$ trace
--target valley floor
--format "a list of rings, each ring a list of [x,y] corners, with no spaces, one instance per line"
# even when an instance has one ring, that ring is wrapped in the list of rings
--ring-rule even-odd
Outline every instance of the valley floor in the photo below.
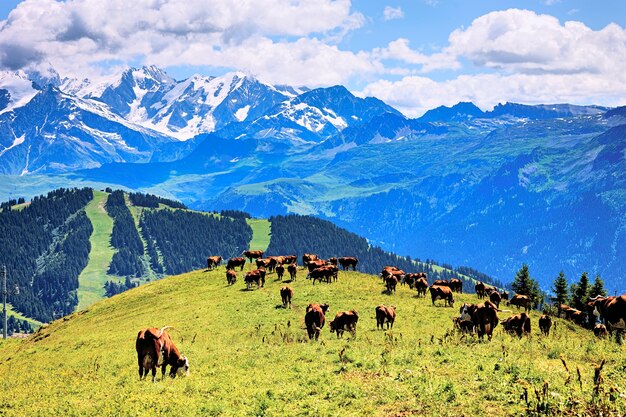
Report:
[[[599,410],[618,416],[626,410],[626,358],[623,347],[612,341],[595,339],[591,333],[559,319],[549,338],[538,335],[537,314],[532,313],[533,335],[519,339],[503,333],[499,325],[491,342],[478,342],[475,336],[463,336],[453,332],[451,317],[457,315],[460,302],[477,302],[474,295],[457,295],[457,308],[444,307],[441,300],[434,307],[429,299],[417,298],[414,292],[399,286],[396,295],[385,295],[379,278],[354,272],[340,272],[338,283],[312,285],[303,270],[291,285],[295,292],[293,309],[283,309],[280,304],[279,283],[271,273],[264,289],[245,291],[241,271],[235,286],[226,286],[224,266],[213,272],[199,271],[156,281],[105,300],[46,326],[27,340],[0,343],[0,415],[11,416],[61,415],[70,416],[123,415],[229,416],[258,415],[348,416],[465,415],[522,415],[538,408],[548,415],[587,415]],[[139,381],[134,343],[140,328],[174,326],[169,331],[180,350],[189,357],[191,376],[156,382]],[[328,302],[331,308],[319,341],[307,341],[303,318],[306,306],[312,302]],[[328,323],[338,311],[357,309],[359,320],[356,339],[346,333],[342,340],[330,333]],[[377,330],[373,310],[378,303],[397,306],[397,320],[392,331]],[[597,393],[594,397],[594,369],[605,360]]]

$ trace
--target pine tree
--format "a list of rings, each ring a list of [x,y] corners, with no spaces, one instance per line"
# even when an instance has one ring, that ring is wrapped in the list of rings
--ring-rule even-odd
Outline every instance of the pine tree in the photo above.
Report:
[[[607,293],[604,287],[604,283],[599,274],[597,274],[595,278],[594,282],[589,292],[589,298],[593,298],[599,295],[599,296],[603,296],[603,297],[607,295]]]
[[[538,283],[536,280],[530,277],[528,265],[527,264],[523,264],[521,269],[517,272],[512,285],[512,289],[518,294],[523,295],[527,295],[532,301],[534,306],[539,304],[541,296]]]
[[[579,281],[576,285],[572,300],[572,307],[573,307],[581,311],[586,311],[586,303],[588,298],[589,292],[589,281],[588,277],[587,272],[583,272]]]
[[[560,314],[560,305],[567,303],[568,293],[568,287],[567,280],[565,276],[563,271],[560,271],[559,276],[554,280],[553,285],[552,291],[554,292],[555,296],[553,299],[556,304]]]

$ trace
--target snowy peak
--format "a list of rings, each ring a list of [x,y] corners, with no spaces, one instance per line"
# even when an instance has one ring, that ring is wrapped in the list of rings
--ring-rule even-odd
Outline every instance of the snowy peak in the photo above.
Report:
[[[38,92],[33,83],[28,77],[26,73],[22,71],[0,71],[0,114],[7,112],[19,107],[23,106],[29,102]]]

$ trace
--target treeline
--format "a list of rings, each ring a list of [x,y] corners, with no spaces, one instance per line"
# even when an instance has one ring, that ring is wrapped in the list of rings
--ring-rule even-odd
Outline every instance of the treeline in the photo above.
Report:
[[[78,276],[87,263],[90,249],[89,237],[92,231],[92,226],[83,209],[93,196],[92,190],[88,188],[78,189],[69,189],[61,188],[44,195],[33,198],[30,205],[19,211],[3,210],[0,215],[0,264],[7,267],[9,289],[19,288],[18,295],[11,291],[9,300],[16,310],[27,316],[43,322],[47,322],[72,312],[77,304],[76,291],[78,287]]]
[[[104,284],[105,294],[107,297],[111,297],[115,295],[123,292],[137,286],[131,281],[130,277],[126,277],[125,282],[117,282],[110,280]]]
[[[248,248],[253,232],[243,218],[219,217],[180,210],[159,210],[157,211],[144,211],[140,220],[140,226],[142,235],[147,243],[149,257],[152,268],[166,274],[177,274],[205,267],[207,256],[218,255],[227,258],[240,255],[242,251]]]
[[[497,287],[499,288],[512,289],[510,283],[505,283],[488,275],[474,269],[470,267],[464,266],[460,266],[455,269],[459,274],[465,275],[478,281],[481,281]]]
[[[220,213],[221,216],[244,219],[250,219],[251,215],[248,213],[243,211],[235,210],[221,210]]]
[[[34,329],[31,323],[26,320],[18,319],[11,315],[7,319],[7,335],[11,336],[16,333],[33,333]]]
[[[117,249],[113,256],[107,273],[122,276],[133,275],[131,276],[139,277],[143,275],[145,271],[142,261],[142,257],[144,253],[143,243],[135,226],[134,220],[125,202],[124,193],[120,190],[110,192],[105,205],[106,212],[113,218],[113,226],[111,238],[111,245]]]
[[[25,197],[21,197],[17,199],[11,199],[5,202],[0,203],[0,209],[1,211],[10,210],[12,206],[25,203]]]
[[[587,304],[590,299],[599,296],[607,296],[607,292],[604,286],[604,283],[601,277],[597,274],[592,284],[589,278],[587,272],[583,272],[579,280],[568,285],[568,280],[562,270],[559,275],[554,279],[552,290],[554,295],[550,300],[557,306],[556,310],[560,310],[559,306],[565,304],[572,308],[581,311],[583,319],[578,324],[588,328],[593,328],[596,322],[596,318]]]
[[[132,192],[128,194],[130,202],[135,206],[150,208],[158,208],[160,203],[173,208],[188,209],[183,203],[174,200],[163,198],[155,195],[149,194],[145,194],[136,192]]]

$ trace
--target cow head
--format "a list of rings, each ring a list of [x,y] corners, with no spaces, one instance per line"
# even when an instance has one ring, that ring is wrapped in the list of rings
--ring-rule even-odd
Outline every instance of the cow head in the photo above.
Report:
[[[171,378],[175,378],[177,375],[182,377],[183,376],[188,376],[189,374],[189,362],[186,356],[182,356],[177,360],[176,365],[171,367],[170,376]]]
[[[466,303],[465,303],[461,306],[460,310],[460,314],[459,317],[460,321],[467,321],[471,320],[471,315],[469,309],[469,305]]]
[[[330,328],[330,332],[333,333],[337,330],[337,326],[335,322],[335,320],[334,320],[329,323]]]
[[[319,305],[324,313],[325,314],[326,314],[329,308],[329,304],[327,303]]]

